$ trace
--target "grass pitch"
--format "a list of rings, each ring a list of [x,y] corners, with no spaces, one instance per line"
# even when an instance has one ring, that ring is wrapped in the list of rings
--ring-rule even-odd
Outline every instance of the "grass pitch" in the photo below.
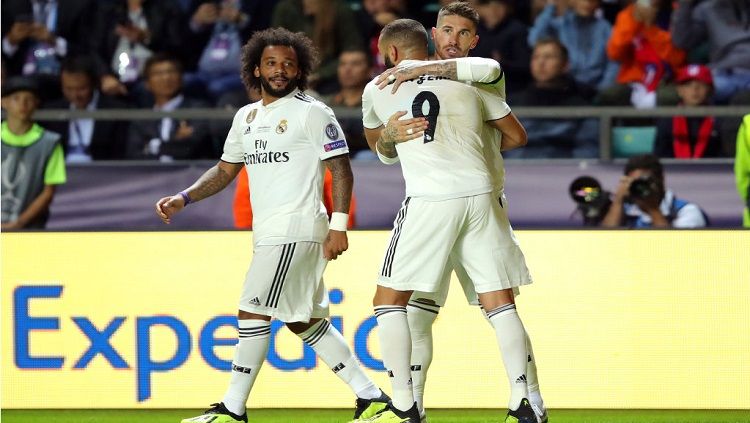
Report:
[[[750,410],[554,410],[550,410],[550,423],[750,423]],[[44,422],[65,423],[178,423],[181,419],[198,415],[203,410],[1,410],[0,417],[3,423],[40,423]],[[310,409],[253,409],[249,415],[251,423],[335,423],[348,422],[351,418],[352,410]],[[494,423],[503,422],[504,410],[451,409],[449,410],[428,410],[429,423]]]

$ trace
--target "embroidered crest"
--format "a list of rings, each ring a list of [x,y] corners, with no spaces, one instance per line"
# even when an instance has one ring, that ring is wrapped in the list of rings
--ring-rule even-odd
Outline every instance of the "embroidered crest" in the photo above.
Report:
[[[338,131],[335,125],[331,123],[326,126],[325,131],[328,138],[332,140],[336,140],[338,137]]]
[[[276,128],[276,133],[281,134],[283,134],[287,129],[287,120],[283,119],[282,119],[279,124]]]
[[[252,109],[248,114],[246,118],[246,123],[251,123],[255,118],[257,113],[257,109]]]

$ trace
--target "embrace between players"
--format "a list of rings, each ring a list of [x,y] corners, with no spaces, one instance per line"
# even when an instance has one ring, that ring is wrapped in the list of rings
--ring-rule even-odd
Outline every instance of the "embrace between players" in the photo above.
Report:
[[[253,258],[247,273],[238,309],[239,340],[234,353],[229,386],[223,399],[201,415],[182,422],[247,422],[246,402],[269,348],[271,318],[281,320],[308,345],[357,396],[354,421],[417,423],[427,421],[423,400],[426,374],[432,359],[432,325],[447,296],[451,272],[455,271],[470,304],[479,305],[496,334],[511,391],[506,422],[537,423],[547,421],[529,338],[515,309],[514,290],[532,281],[509,222],[503,188],[504,175],[501,151],[525,145],[526,133],[505,102],[505,78],[497,61],[465,57],[477,43],[478,14],[467,3],[455,2],[441,9],[433,36],[438,61],[428,61],[428,34],[419,22],[402,18],[387,25],[380,34],[379,52],[390,69],[368,84],[363,95],[363,123],[368,143],[386,165],[401,162],[407,195],[397,215],[381,268],[373,301],[383,362],[392,383],[390,398],[364,372],[341,334],[328,321],[328,299],[322,276],[328,260],[334,260],[348,248],[346,228],[353,181],[346,141],[331,109],[303,92],[317,57],[308,37],[279,28],[257,32],[242,51],[242,76],[247,88],[260,88],[262,100],[242,107],[235,115],[220,161],[186,190],[158,201],[155,210],[165,223],[189,203],[199,201],[224,189],[245,165],[253,188],[250,195],[254,211]],[[329,221],[321,199],[324,166],[333,174],[333,212]],[[279,158],[260,162],[247,159],[260,155]]]

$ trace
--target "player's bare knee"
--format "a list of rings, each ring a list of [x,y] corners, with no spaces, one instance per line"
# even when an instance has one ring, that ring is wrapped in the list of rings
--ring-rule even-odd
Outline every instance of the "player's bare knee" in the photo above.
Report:
[[[478,294],[480,302],[484,310],[489,311],[497,308],[507,304],[514,304],[514,298],[512,289],[506,289],[502,290],[494,291]]]
[[[238,314],[238,320],[261,320],[270,321],[272,317],[248,312],[239,309]]]
[[[289,329],[291,331],[296,334],[299,334],[304,332],[317,323],[322,319],[318,318],[314,318],[307,322],[287,322],[286,325]]]
[[[402,306],[406,307],[413,291],[399,291],[378,285],[373,300],[373,306],[389,305]]]

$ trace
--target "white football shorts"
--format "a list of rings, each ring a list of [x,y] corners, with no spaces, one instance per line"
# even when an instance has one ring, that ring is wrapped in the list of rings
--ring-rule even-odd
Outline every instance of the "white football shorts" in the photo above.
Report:
[[[329,303],[328,294],[322,278],[327,262],[323,256],[322,244],[313,242],[297,242],[288,244],[255,246],[250,267],[247,273],[239,305],[239,310],[272,317],[284,322],[307,322],[312,318],[326,318],[329,314]]]
[[[483,293],[526,285],[532,281],[522,253],[509,224],[506,212],[493,192],[479,195],[440,201],[427,201],[417,197],[406,199],[397,215],[378,279],[379,285],[402,291],[419,291],[423,293],[439,293],[446,297],[451,267],[459,268],[471,282],[474,292]]]

